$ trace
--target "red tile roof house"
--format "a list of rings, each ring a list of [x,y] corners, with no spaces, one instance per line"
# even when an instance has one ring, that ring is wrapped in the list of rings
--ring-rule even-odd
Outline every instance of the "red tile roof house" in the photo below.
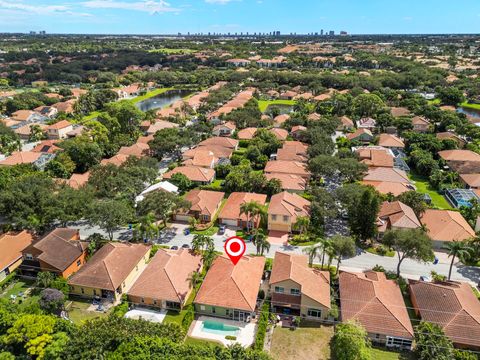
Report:
[[[291,161],[308,162],[308,145],[302,143],[298,141],[285,141],[282,148],[278,149],[276,156],[276,160],[286,160]]]
[[[461,182],[465,185],[466,188],[476,189],[480,189],[480,173],[474,173],[472,174],[460,174],[460,178]]]
[[[451,281],[447,282],[425,282],[409,280],[409,290],[412,303],[416,313],[422,320],[436,324],[440,326],[453,343],[455,347],[477,351],[480,351],[480,303],[473,292],[469,283]]]
[[[26,248],[31,245],[34,240],[32,234],[25,230],[19,233],[6,233],[0,236],[0,282],[6,278],[10,274],[19,267],[23,259],[22,251]]]
[[[467,174],[478,173],[480,168],[480,154],[474,152],[469,150],[444,150],[437,153],[447,164],[450,169],[461,174]]]
[[[26,151],[23,151],[19,152],[15,152],[10,155],[10,156],[5,158],[4,160],[0,161],[0,166],[12,166],[20,164],[33,164],[42,156],[41,152]]]
[[[219,214],[218,217],[219,224],[225,225],[234,228],[248,228],[250,229],[259,224],[260,220],[259,216],[253,219],[247,219],[247,214],[240,214],[240,208],[243,203],[254,201],[262,205],[266,205],[267,195],[262,194],[239,192],[235,192],[230,195]]]
[[[281,141],[285,141],[288,137],[288,131],[282,128],[273,128],[269,130],[277,139]]]
[[[341,272],[339,278],[339,292],[341,308],[341,322],[358,321],[366,330],[372,342],[396,348],[411,350],[414,337],[414,333],[399,285],[393,280],[388,280],[384,273],[369,271],[362,273]]]
[[[382,133],[379,137],[378,145],[386,148],[395,149],[403,149],[405,146],[404,142],[401,139],[394,135],[390,134]]]
[[[57,151],[61,150],[61,148],[55,145],[59,141],[55,140],[45,140],[36,145],[32,150],[32,152],[54,153]]]
[[[234,132],[236,129],[236,125],[232,122],[229,121],[215,126],[212,131],[212,134],[216,136],[228,137],[232,136]]]
[[[206,146],[219,146],[235,150],[239,149],[238,148],[239,142],[238,140],[224,137],[212,137],[203,141],[198,144],[199,147]]]
[[[306,189],[307,185],[307,181],[303,177],[296,175],[276,173],[270,174],[265,174],[266,180],[276,179],[280,181],[282,190],[288,191],[294,193],[303,193]]]
[[[463,217],[460,212],[447,210],[427,209],[422,215],[420,219],[421,223],[426,227],[427,233],[432,240],[435,248],[439,249],[443,248],[446,243],[454,241],[463,241],[475,237],[475,232]]]
[[[143,244],[138,244],[114,242],[109,242],[100,249],[91,257],[86,265],[81,269],[68,281],[71,295],[87,298],[100,297],[113,302],[120,300],[122,294],[127,293],[135,281],[145,268],[149,258],[151,247]]]
[[[214,261],[203,282],[194,301],[195,312],[198,314],[207,315],[230,319],[235,321],[248,322],[254,317],[257,309],[257,298],[261,283],[264,269],[265,261],[265,257],[243,256],[235,266],[225,255],[221,255]]]
[[[57,228],[39,240],[33,243],[22,251],[24,261],[20,268],[22,275],[27,276],[35,276],[40,271],[45,271],[52,272],[62,277],[67,278],[80,269],[86,263],[87,243],[80,241],[79,231],[75,229],[63,228]]]
[[[46,129],[47,135],[49,139],[63,139],[67,138],[67,133],[68,133],[73,130],[73,124],[66,120],[63,120],[47,127]]]
[[[290,132],[293,138],[295,139],[299,139],[307,130],[308,129],[304,126],[299,125],[297,126],[292,127],[291,132]]]
[[[258,129],[254,127],[250,127],[238,131],[237,136],[239,140],[252,140],[255,135]]]
[[[168,180],[171,179],[174,174],[180,173],[186,176],[188,179],[197,184],[203,185],[207,185],[213,182],[215,178],[215,170],[208,168],[204,168],[195,166],[191,166],[187,165],[188,166],[181,166],[169,171],[163,175],[163,178]]]
[[[376,124],[376,120],[368,117],[369,118],[363,118],[357,121],[357,128],[360,129],[368,129],[372,131],[375,128]]]
[[[408,191],[414,190],[415,188],[410,182],[405,171],[396,168],[376,167],[369,169],[367,175],[363,179],[362,183],[373,187],[382,194],[387,194],[391,193],[396,196]]]
[[[171,250],[159,249],[145,269],[134,283],[128,292],[128,300],[134,304],[175,310],[181,310],[191,294],[193,289],[189,280],[192,273],[202,271],[202,264],[201,255],[193,253],[187,249]]]
[[[412,118],[413,131],[418,132],[424,133],[429,132],[430,128],[431,128],[431,124],[428,120],[424,118],[419,116],[416,116]]]
[[[290,233],[296,230],[295,225],[299,217],[310,217],[310,201],[309,201],[298,195],[287,192],[282,192],[272,196],[269,204],[268,213],[268,231],[277,231]]]
[[[212,151],[209,151],[207,147],[201,147],[189,152],[194,155],[192,156],[183,154],[185,159],[182,163],[183,165],[188,166],[195,166],[205,168],[209,168],[213,169],[216,165],[220,159],[220,158],[216,156]],[[224,149],[226,148],[221,148]],[[225,156],[228,157],[230,156]]]
[[[148,156],[150,152],[150,148],[148,144],[142,143],[136,143],[132,145],[127,147],[128,146],[121,147],[117,154],[119,154],[127,156],[133,156],[139,158],[146,156]]]
[[[177,212],[173,217],[175,221],[189,222],[193,218],[197,219],[202,223],[208,223],[212,221],[219,210],[223,200],[225,193],[205,190],[194,189],[185,195],[184,199],[191,203],[191,207],[188,209],[183,209]]]
[[[378,216],[378,220],[377,222],[379,235],[381,238],[387,230],[408,229],[415,229],[421,227],[421,224],[414,212],[412,208],[399,201],[389,202],[385,201],[381,206]]]
[[[308,256],[297,254],[289,254],[281,252],[275,252],[270,280],[271,305],[276,313],[285,313],[301,317],[307,320],[323,321],[328,319],[331,307],[330,288],[330,273],[327,271],[322,271],[308,267]]]
[[[351,141],[355,141],[353,140],[359,141],[359,142],[368,144],[374,140],[374,137],[372,133],[369,129],[359,128],[361,129],[357,129],[354,133],[350,133],[346,135],[347,139]]]
[[[309,181],[311,174],[307,169],[306,165],[302,162],[294,161],[277,160],[275,161],[268,161],[264,170],[265,174],[291,174],[299,176],[303,178],[307,181]]]

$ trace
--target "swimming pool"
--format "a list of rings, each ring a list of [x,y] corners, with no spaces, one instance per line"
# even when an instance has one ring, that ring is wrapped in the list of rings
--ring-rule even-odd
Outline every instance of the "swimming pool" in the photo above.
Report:
[[[202,327],[202,331],[205,332],[219,335],[228,336],[237,336],[239,332],[239,327],[227,325],[223,323],[215,321],[209,320],[207,320],[203,322]]]

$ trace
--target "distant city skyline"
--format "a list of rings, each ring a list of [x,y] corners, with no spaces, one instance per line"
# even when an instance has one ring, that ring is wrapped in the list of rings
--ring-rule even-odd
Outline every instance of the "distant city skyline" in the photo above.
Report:
[[[49,33],[110,34],[143,34],[232,33],[251,33],[279,31],[283,34],[297,33],[301,34],[333,31],[337,34],[341,31],[346,31],[350,34],[396,34],[479,33],[480,7],[478,0],[459,0],[454,2],[443,0],[406,0],[394,3],[383,0],[345,0],[341,1],[325,0],[299,0],[294,3],[287,0],[91,0],[0,0],[0,32],[14,32],[45,31]]]

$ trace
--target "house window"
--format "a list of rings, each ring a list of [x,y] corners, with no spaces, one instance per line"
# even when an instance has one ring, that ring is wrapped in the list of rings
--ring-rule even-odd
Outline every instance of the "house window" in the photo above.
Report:
[[[274,288],[275,293],[279,293],[283,294],[284,293],[284,289],[283,287],[275,286],[275,290]]]
[[[229,316],[230,312],[229,309],[226,309],[226,316]]]
[[[283,221],[286,222],[288,222],[289,218],[289,217],[284,215],[283,217]]]
[[[141,302],[144,303],[145,302],[144,298],[141,298]]]
[[[93,293],[95,297],[97,294],[96,289],[93,289]]]
[[[271,216],[272,221],[276,221],[277,219],[277,215],[273,214]]]
[[[322,317],[321,312],[321,310],[315,309],[308,309],[307,315],[310,317],[319,318],[321,318]]]
[[[299,289],[295,289],[293,288],[291,289],[290,290],[290,294],[296,296],[300,296],[301,294],[301,293]]]
[[[77,264],[76,262],[77,266],[79,266],[81,265],[81,260],[77,260]]]
[[[156,305],[157,305],[157,300],[153,300],[153,304]]]
[[[200,309],[201,311],[205,311],[205,306],[204,305],[200,305]]]
[[[216,311],[215,307],[213,307],[212,306],[211,311],[214,315],[216,312]]]
[[[81,293],[84,294],[85,293],[84,288],[81,288]]]
[[[175,309],[180,309],[180,303],[176,302],[167,301],[166,303],[166,307],[168,308]]]
[[[25,256],[26,260],[33,260],[33,258],[32,254],[26,254]]]

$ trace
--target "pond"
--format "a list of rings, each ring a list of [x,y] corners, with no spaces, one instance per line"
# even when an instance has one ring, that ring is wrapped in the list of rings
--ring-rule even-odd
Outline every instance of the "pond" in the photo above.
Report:
[[[185,90],[170,90],[163,93],[145,100],[137,103],[136,106],[141,110],[145,112],[151,110],[159,109],[170,105],[186,96],[190,95],[193,91]]]
[[[480,119],[480,110],[479,110],[468,108],[459,107],[458,109],[457,107],[457,112],[462,113],[471,117]]]
[[[289,105],[277,104],[273,104],[268,106],[264,113],[266,114],[270,114],[274,109],[278,110],[278,114],[288,114],[292,112],[293,110],[293,106]]]

